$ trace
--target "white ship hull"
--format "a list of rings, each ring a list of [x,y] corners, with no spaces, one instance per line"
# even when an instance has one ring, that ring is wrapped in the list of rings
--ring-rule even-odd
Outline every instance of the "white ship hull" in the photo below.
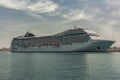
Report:
[[[87,42],[81,43],[76,43],[69,45],[54,46],[41,46],[27,47],[16,47],[18,46],[14,47],[17,49],[11,49],[12,52],[33,52],[48,51],[53,51],[51,52],[56,51],[60,51],[58,52],[63,51],[106,51],[114,42],[115,41],[105,40],[92,40]]]

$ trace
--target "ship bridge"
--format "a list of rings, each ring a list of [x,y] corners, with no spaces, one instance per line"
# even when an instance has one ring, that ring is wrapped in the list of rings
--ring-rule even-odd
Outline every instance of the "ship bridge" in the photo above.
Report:
[[[89,29],[84,29],[84,30],[89,36],[92,40],[101,40],[100,36],[94,31]]]

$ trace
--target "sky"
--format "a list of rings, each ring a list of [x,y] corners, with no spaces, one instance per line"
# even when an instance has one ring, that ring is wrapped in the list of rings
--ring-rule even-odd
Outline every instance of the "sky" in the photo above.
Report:
[[[11,42],[13,38],[18,36],[23,35],[28,31],[33,33],[38,36],[50,35],[69,29],[74,28],[74,26],[78,26],[84,28],[88,28],[93,30],[98,33],[101,37],[101,38],[105,39],[116,40],[116,43],[113,45],[119,46],[120,44],[120,30],[120,0],[0,0],[0,48],[5,47],[9,47]]]

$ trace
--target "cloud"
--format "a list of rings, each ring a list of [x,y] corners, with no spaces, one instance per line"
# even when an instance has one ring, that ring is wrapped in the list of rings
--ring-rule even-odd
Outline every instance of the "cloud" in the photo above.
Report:
[[[106,0],[106,3],[109,5],[117,7],[120,7],[120,0]]]
[[[67,23],[80,20],[89,20],[92,16],[86,14],[83,10],[77,10],[79,9],[75,10],[72,10],[68,11],[65,13],[61,13],[61,16],[66,19],[68,20],[66,21],[65,20],[65,24],[67,22]]]
[[[45,1],[40,1],[34,4],[30,4],[30,5],[26,7],[31,10],[39,13],[50,12],[55,11],[56,8],[57,10],[58,5],[52,2],[52,1],[47,0]]]
[[[119,35],[120,35],[119,29],[118,32],[114,27],[117,23],[118,25],[118,22],[113,20],[114,21],[109,22],[105,25],[103,25],[105,26],[101,28],[101,32],[103,33],[104,37],[104,39],[107,39],[116,41],[116,43],[112,46],[119,46],[120,44],[119,40],[120,42],[119,38],[120,39]]]
[[[45,19],[39,14],[42,13],[46,13],[43,15],[52,16],[54,17],[55,16],[61,17],[67,20],[64,22],[71,22],[84,19],[87,20],[88,20],[92,17],[90,16],[85,14],[84,10],[81,10],[72,8],[65,11],[64,11],[65,9],[63,8],[67,8],[67,4],[66,6],[60,6],[56,3],[51,0],[35,0],[37,1],[29,0],[0,0],[0,6],[1,6],[12,9],[24,11],[26,14],[40,20]],[[65,0],[60,0],[63,1]]]
[[[42,16],[33,12],[27,11],[26,14],[38,20],[40,20],[45,21],[46,19]]]
[[[108,5],[111,10],[110,14],[112,15],[110,16],[116,17],[120,16],[120,7],[119,9],[120,5],[120,0],[107,0],[105,1],[107,5]]]
[[[33,0],[0,0],[0,6],[1,6],[13,9],[27,11],[31,11],[39,13],[43,13],[55,11],[55,9],[59,8],[58,7],[58,5],[51,0],[37,0],[34,2],[31,1]]]

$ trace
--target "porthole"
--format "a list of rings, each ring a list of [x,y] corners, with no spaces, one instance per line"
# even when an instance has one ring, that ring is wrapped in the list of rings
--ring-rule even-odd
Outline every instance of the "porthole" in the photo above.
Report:
[[[97,48],[98,49],[100,49],[99,45]]]

